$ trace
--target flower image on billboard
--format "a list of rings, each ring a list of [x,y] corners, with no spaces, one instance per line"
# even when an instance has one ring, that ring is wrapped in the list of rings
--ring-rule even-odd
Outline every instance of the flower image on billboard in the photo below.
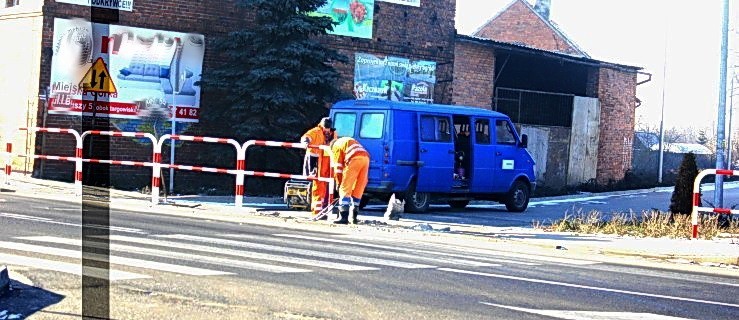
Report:
[[[328,32],[330,34],[370,39],[372,38],[373,25],[374,5],[375,0],[328,0],[325,4],[309,15],[330,17],[336,24],[333,30]]]
[[[405,58],[364,53],[355,53],[354,95],[356,99],[367,99],[401,101],[420,103],[433,103],[433,93],[436,80],[436,63],[432,61],[418,60],[413,60]]]

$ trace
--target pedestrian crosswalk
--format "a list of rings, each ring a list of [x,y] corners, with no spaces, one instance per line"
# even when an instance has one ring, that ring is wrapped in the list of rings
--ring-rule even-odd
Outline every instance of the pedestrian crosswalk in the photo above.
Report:
[[[85,242],[86,252],[82,254],[82,241],[78,238],[55,236],[23,236],[0,241],[0,264],[18,265],[73,274],[100,275],[114,281],[151,278],[163,274],[175,274],[191,276],[237,276],[255,272],[274,274],[293,274],[342,271],[353,272],[371,272],[391,268],[423,271],[444,268],[466,267],[482,271],[492,268],[524,268],[546,263],[584,264],[589,262],[575,260],[543,258],[531,255],[505,253],[482,249],[465,249],[415,244],[400,244],[375,240],[348,238],[344,235],[295,233],[279,233],[266,235],[246,234],[222,234],[211,236],[182,234],[132,235],[115,234]],[[82,271],[81,258],[110,263],[110,272],[86,267]],[[100,249],[109,250],[109,255],[99,254]]]

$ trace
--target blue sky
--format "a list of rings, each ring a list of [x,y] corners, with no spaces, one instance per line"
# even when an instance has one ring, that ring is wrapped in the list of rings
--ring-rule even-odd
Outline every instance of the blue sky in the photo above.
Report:
[[[605,61],[643,67],[644,71],[652,74],[652,81],[637,87],[637,96],[644,102],[637,110],[638,121],[659,125],[663,86],[665,91],[665,127],[714,128],[717,117],[719,86],[722,0],[692,1],[646,0],[622,0],[616,1],[594,0],[551,0],[550,18],[576,43],[593,58]],[[508,5],[512,0],[457,0],[456,24],[459,34],[470,34],[491,17]],[[731,47],[737,35],[731,26],[730,37]],[[732,23],[738,15],[736,8],[731,8]],[[663,67],[666,61],[667,80],[663,82]],[[739,88],[737,94],[735,105],[739,105]],[[729,106],[729,100],[727,96],[727,111]],[[668,50],[665,56],[665,44]]]

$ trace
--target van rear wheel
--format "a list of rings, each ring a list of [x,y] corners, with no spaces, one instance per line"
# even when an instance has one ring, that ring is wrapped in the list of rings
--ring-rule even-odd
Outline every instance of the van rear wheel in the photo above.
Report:
[[[516,180],[507,195],[504,203],[508,211],[513,212],[521,212],[525,211],[528,205],[530,197],[530,190],[527,184],[520,180]]]
[[[404,210],[405,212],[416,213],[421,213],[427,211],[430,201],[430,194],[423,192],[409,191],[404,195],[404,199],[405,203]]]

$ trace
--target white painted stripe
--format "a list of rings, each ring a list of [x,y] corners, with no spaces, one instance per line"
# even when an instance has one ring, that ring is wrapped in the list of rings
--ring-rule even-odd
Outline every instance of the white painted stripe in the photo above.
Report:
[[[176,168],[183,170],[193,170],[193,166],[177,165]]]
[[[121,241],[174,248],[215,253],[225,255],[235,256],[247,258],[273,261],[333,269],[352,271],[377,270],[377,268],[324,261],[305,259],[288,256],[284,256],[239,250],[224,249],[216,247],[203,246],[184,243],[156,240],[148,238],[138,238],[122,236],[115,236],[111,235],[110,239],[114,241]],[[274,247],[280,249],[286,248]]]
[[[478,267],[499,266],[501,265],[463,259],[465,258],[469,258],[469,256],[451,254],[447,253],[422,250],[392,246],[378,245],[354,241],[340,240],[333,238],[327,238],[287,234],[273,234],[273,236],[324,242],[328,242],[332,244],[336,244],[338,243],[350,245],[356,248],[357,246],[364,247],[376,248],[384,250],[392,250],[412,253],[415,255],[410,255],[389,251],[372,251],[362,250],[363,253],[369,253],[389,256],[425,260],[431,260],[435,261],[461,265],[466,265]],[[447,256],[454,257],[454,260],[442,259],[419,256],[420,253],[434,255]],[[239,234],[233,236],[241,238]]]
[[[354,262],[387,266],[410,269],[431,268],[435,268],[435,266],[420,264],[402,262],[398,261],[373,258],[326,252],[287,247],[230,240],[226,239],[212,238],[184,235],[165,235],[160,237],[172,238],[184,240],[196,241],[214,244],[235,246],[259,250],[268,250],[292,254],[319,257],[323,258],[350,261]]]
[[[484,302],[479,302],[482,304],[505,309],[513,310],[526,313],[542,315],[549,317],[572,320],[640,320],[644,319],[651,320],[690,320],[687,318],[681,318],[648,313],[624,312],[611,312],[589,311],[550,310],[540,310],[495,304]]]
[[[202,167],[201,171],[204,172],[217,172],[218,170],[216,168]]]
[[[276,173],[265,173],[264,176],[267,177],[280,177],[280,174]]]
[[[414,243],[421,246],[436,248],[457,252],[462,252],[468,254],[476,254],[490,256],[500,256],[530,260],[550,262],[573,265],[590,265],[599,264],[602,262],[585,260],[533,255],[520,253],[499,251],[490,249],[485,249],[455,246],[451,246],[439,244],[425,243],[410,241],[406,241],[405,244],[412,244]],[[375,241],[387,241],[392,243],[397,240],[392,239],[372,238],[367,236],[355,235],[336,235],[339,237],[357,239],[372,239]]]
[[[120,164],[123,165],[127,165],[131,166],[135,165],[135,162],[133,161],[121,161]]]
[[[48,218],[23,215],[6,213],[0,213],[0,217],[5,217],[17,219],[33,221],[53,224],[71,226],[78,227],[82,228],[82,224],[71,223],[52,220]],[[107,229],[113,231],[132,233],[139,234],[146,234],[148,233],[140,229],[119,227],[111,226],[106,226],[94,224],[86,224],[85,227],[93,228],[98,229]]]
[[[183,266],[129,258],[111,255],[109,258],[105,255],[90,253],[85,253],[84,258],[99,261],[107,261],[112,264],[123,265],[176,273],[191,275],[197,275],[204,276],[233,274],[227,272]],[[79,259],[83,258],[81,250],[71,250],[33,245],[22,243],[4,242],[0,242],[0,248],[44,254],[65,257]],[[17,237],[17,239],[45,242],[45,237]],[[74,239],[65,239],[67,244],[81,246],[81,241]]]
[[[22,256],[0,253],[0,260],[3,264],[23,266],[72,274],[78,275],[82,276],[82,266],[78,264],[69,263],[42,259]],[[150,276],[116,270],[107,270],[91,267],[85,267],[84,275],[99,278],[106,279],[112,281],[152,278]]]
[[[527,278],[498,274],[477,272],[473,271],[444,268],[440,268],[437,270],[456,273],[497,278],[520,281],[560,286],[583,289],[631,295],[666,299],[671,300],[683,301],[714,305],[718,305],[739,308],[739,304],[735,304],[720,302],[697,299],[671,296],[616,289],[574,284],[540,279]]]
[[[118,251],[176,259],[209,263],[232,267],[269,272],[276,273],[288,273],[311,272],[311,270],[265,264],[245,261],[192,254],[161,250],[130,246],[111,243],[109,247],[111,251]],[[79,243],[79,240],[54,237],[29,237],[29,240],[66,244],[74,244]],[[106,244],[90,242],[89,247],[106,248]]]

